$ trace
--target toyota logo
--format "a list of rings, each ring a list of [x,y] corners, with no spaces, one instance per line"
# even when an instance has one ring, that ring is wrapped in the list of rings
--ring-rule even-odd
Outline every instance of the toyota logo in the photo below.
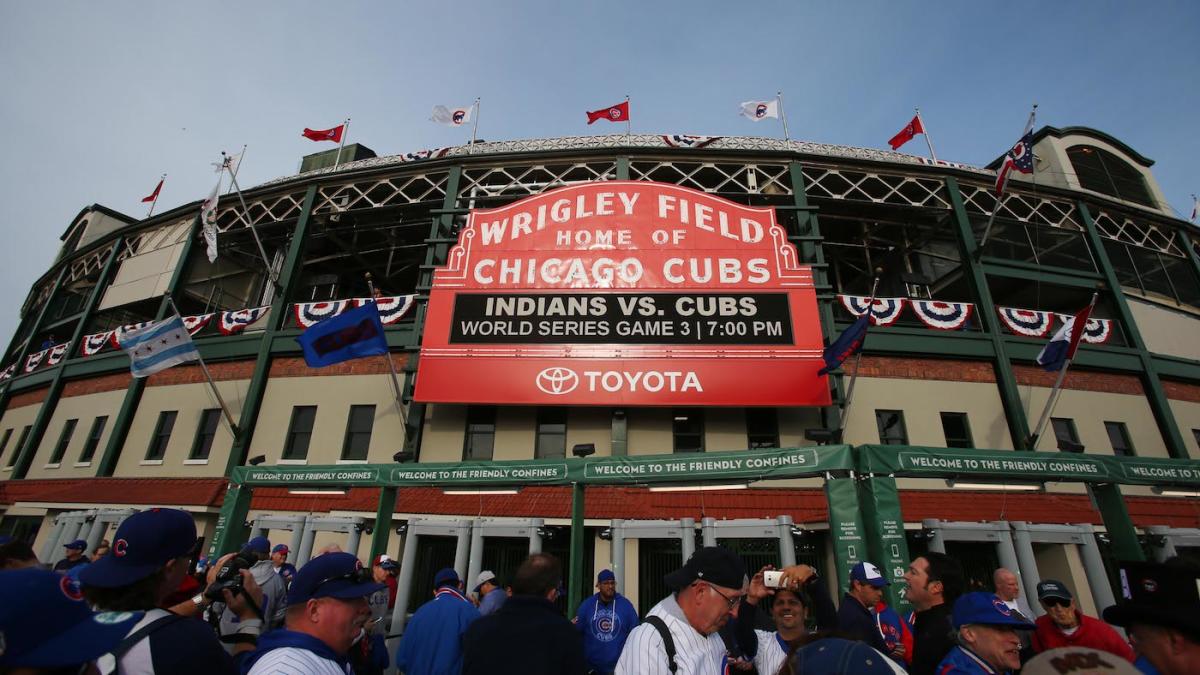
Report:
[[[561,367],[549,367],[538,373],[535,379],[536,386],[544,393],[552,395],[565,395],[576,389],[579,384],[579,377],[573,370]]]

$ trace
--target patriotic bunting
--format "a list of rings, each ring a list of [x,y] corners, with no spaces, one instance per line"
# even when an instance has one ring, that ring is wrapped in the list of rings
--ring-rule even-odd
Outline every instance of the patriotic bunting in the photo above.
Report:
[[[184,325],[190,335],[194,336],[209,324],[214,315],[212,312],[208,314],[182,317]]]
[[[721,136],[685,135],[662,135],[662,138],[668,146],[678,148],[688,148],[697,149],[705,147],[722,138]]]
[[[90,356],[99,353],[113,338],[114,331],[109,330],[101,333],[85,335],[81,345],[81,354],[84,356]]]
[[[262,316],[269,308],[269,306],[255,308],[221,312],[218,327],[221,333],[225,335],[230,335],[242,332],[247,326],[259,320]]]
[[[374,299],[379,311],[381,322],[385,325],[390,325],[399,321],[412,307],[416,297],[414,293],[409,295],[381,297]],[[361,306],[372,299],[369,298],[358,298],[354,300],[356,306]]]
[[[35,353],[28,355],[24,366],[24,372],[27,373],[31,372],[40,366],[44,358],[50,350],[46,349]]]
[[[114,347],[121,348],[120,341],[123,333],[126,333],[138,330],[151,324],[153,322],[148,321],[122,326],[112,332],[112,344]]]
[[[336,300],[331,301],[308,303],[297,303],[293,305],[294,314],[297,326],[301,328],[306,329],[325,319],[338,315],[345,311],[351,304],[351,300]]]
[[[47,360],[47,365],[52,366],[56,365],[62,361],[67,352],[69,345],[68,343],[62,343],[50,348]]]
[[[896,322],[907,301],[903,298],[875,298],[871,310],[871,325],[888,326]],[[838,295],[840,300],[849,313],[857,317],[866,312],[871,298],[863,296]]]
[[[943,330],[957,330],[966,326],[973,310],[973,305],[969,303],[963,303],[936,301],[909,300],[909,303],[917,317],[928,327]]]
[[[443,147],[407,153],[399,155],[400,161],[404,162],[440,158],[447,154],[450,148]]]
[[[1005,307],[996,307],[1003,323],[1015,334],[1031,337],[1045,337],[1051,329],[1053,314],[1049,312]]]
[[[6,368],[2,371],[0,371],[0,380],[5,380],[9,379],[14,375],[16,368],[17,363],[13,363]]]
[[[1102,344],[1108,341],[1111,336],[1111,321],[1106,319],[1101,319],[1089,318],[1086,324],[1081,337],[1082,341],[1091,344]],[[1069,320],[1073,318],[1073,315],[1065,314],[1058,314],[1059,320],[1064,324]]]

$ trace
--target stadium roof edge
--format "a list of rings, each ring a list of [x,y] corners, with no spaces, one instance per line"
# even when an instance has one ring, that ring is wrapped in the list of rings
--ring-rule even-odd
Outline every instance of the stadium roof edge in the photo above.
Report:
[[[1060,128],[1047,125],[1035,132],[1032,137],[1033,144],[1048,136],[1059,138],[1074,135],[1094,138],[1109,144],[1119,149],[1129,157],[1148,168],[1154,165],[1155,161],[1144,156],[1122,141],[1102,131],[1090,127],[1080,126],[1069,126]],[[988,163],[985,168],[994,170],[1000,165],[1007,152]]]

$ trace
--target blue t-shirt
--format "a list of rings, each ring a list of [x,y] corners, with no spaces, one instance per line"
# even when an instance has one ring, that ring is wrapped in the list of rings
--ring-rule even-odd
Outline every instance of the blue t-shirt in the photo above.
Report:
[[[603,673],[614,671],[629,633],[639,624],[637,612],[629,601],[618,593],[611,603],[603,603],[598,593],[582,601],[573,622],[583,637],[585,658],[590,669]]]
[[[497,612],[507,599],[507,594],[502,588],[493,588],[493,590],[484,595],[479,605],[479,612],[482,617]]]

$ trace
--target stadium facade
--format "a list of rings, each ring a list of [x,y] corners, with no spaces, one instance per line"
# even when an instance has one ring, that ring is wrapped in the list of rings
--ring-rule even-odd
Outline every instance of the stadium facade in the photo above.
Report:
[[[297,563],[331,542],[367,557],[384,551],[403,561],[406,605],[426,597],[433,569],[452,564],[465,573],[510,571],[532,547],[570,558],[571,594],[580,598],[596,569],[615,567],[624,591],[644,612],[663,592],[659,578],[699,543],[723,541],[757,564],[805,560],[841,579],[854,560],[870,558],[898,577],[908,556],[929,549],[950,551],[985,586],[999,563],[1019,570],[1027,592],[1047,576],[1069,582],[1089,615],[1111,600],[1113,560],[1200,551],[1200,373],[1200,232],[1170,212],[1145,156],[1092,128],[1043,128],[1035,134],[1036,172],[1015,177],[997,202],[993,170],[884,151],[763,138],[627,135],[493,142],[382,157],[352,145],[336,168],[329,152],[308,157],[301,174],[219,197],[216,260],[207,257],[198,202],[141,220],[93,204],[67,224],[60,254],[29,292],[16,335],[0,362],[0,531],[29,539],[48,561],[76,536],[98,542],[131,509],[160,505],[188,509],[215,551],[230,550],[253,530],[292,546]],[[294,338],[311,326],[370,298],[369,273],[399,378],[382,356],[309,369]],[[188,363],[136,380],[116,340],[119,329],[166,316],[177,305],[236,424],[228,425],[200,367]],[[1099,298],[1046,430],[1032,448],[1031,435],[1055,382],[1034,360],[1062,321],[1090,302]],[[879,300],[862,355],[823,378],[819,348],[846,330],[872,294]]]

